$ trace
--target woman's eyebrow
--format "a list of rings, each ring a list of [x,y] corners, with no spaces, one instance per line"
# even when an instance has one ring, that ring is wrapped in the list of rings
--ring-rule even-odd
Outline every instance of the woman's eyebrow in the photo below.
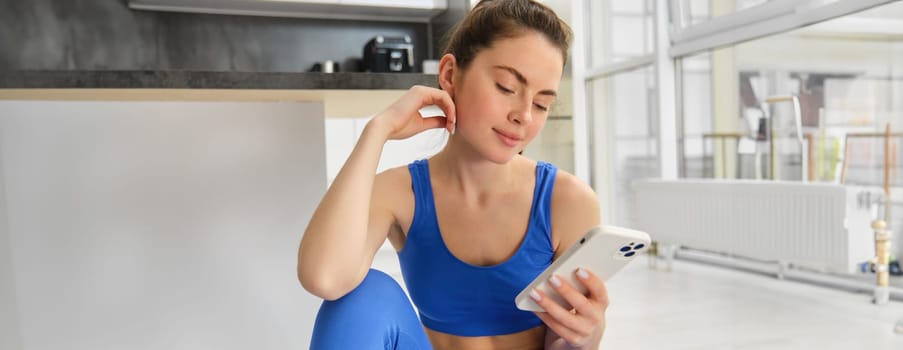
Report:
[[[527,79],[518,71],[512,67],[500,65],[497,65],[492,68],[503,70],[508,72],[515,76],[515,77],[521,84],[525,85],[529,85]],[[557,98],[557,93],[553,90],[543,90],[538,92],[539,94],[552,96]]]

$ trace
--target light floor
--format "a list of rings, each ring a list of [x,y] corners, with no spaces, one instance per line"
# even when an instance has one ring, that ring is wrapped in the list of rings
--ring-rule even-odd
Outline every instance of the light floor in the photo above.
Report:
[[[719,267],[681,260],[675,261],[671,272],[649,268],[648,258],[644,256],[629,265],[608,283],[611,304],[607,313],[608,325],[601,349],[828,349],[903,350],[903,334],[893,333],[894,323],[903,319],[903,303],[895,301],[885,305],[873,305],[869,294],[860,294]],[[401,280],[397,259],[392,251],[380,251],[373,266]]]

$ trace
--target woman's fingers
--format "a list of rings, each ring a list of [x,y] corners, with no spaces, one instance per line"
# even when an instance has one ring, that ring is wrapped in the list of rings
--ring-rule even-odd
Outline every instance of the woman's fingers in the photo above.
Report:
[[[547,283],[573,308],[569,310],[558,304],[539,290],[534,290],[531,294],[535,302],[547,312],[537,314],[544,323],[560,337],[572,345],[584,344],[604,332],[604,316],[608,303],[607,291],[602,280],[585,270],[581,269],[575,272],[578,281],[589,289],[586,296],[572,286],[567,280],[554,275]]]
[[[586,337],[576,333],[553,317],[549,313],[541,312],[537,312],[536,314],[546,325],[546,326],[561,338],[573,345],[580,344]]]
[[[539,297],[538,301],[534,296],[534,301],[546,311],[547,317],[550,317],[563,326],[567,328],[576,334],[588,335],[592,332],[593,326],[592,322],[587,322],[580,315],[575,314],[561,306],[538,290],[534,290]]]
[[[583,284],[587,289],[589,293],[588,298],[598,305],[595,307],[601,307],[602,311],[606,310],[609,304],[609,297],[606,286],[603,281],[590,271],[581,268],[574,272],[579,282]]]
[[[382,124],[388,126],[389,132],[388,139],[405,139],[428,129],[437,128],[445,128],[454,133],[456,120],[454,103],[448,93],[438,89],[424,86],[414,86],[385,110],[374,117],[380,119]],[[426,106],[436,106],[442,110],[445,116],[428,116],[424,118],[419,111]]]
[[[440,108],[445,114],[446,129],[453,134],[455,130],[456,122],[456,109],[453,100],[447,92],[437,89],[431,89],[431,104]]]
[[[447,123],[447,117],[427,117],[423,119],[423,123],[424,129],[428,129],[441,128],[446,127]]]

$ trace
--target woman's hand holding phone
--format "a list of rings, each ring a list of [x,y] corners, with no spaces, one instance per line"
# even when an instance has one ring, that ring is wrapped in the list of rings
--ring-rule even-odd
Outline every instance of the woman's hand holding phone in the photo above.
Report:
[[[571,347],[581,347],[597,345],[605,328],[605,311],[609,303],[607,290],[604,282],[612,277],[647,248],[652,240],[647,233],[615,226],[600,226],[592,229],[565,251],[544,271],[531,282],[514,300],[520,310],[534,311],[549,328]]]
[[[530,292],[530,298],[546,312],[534,312],[552,331],[560,337],[557,342],[565,342],[568,347],[582,348],[587,345],[597,344],[604,332],[605,326],[605,311],[609,305],[608,293],[603,281],[591,272],[584,269],[578,269],[575,273],[577,279],[588,292],[586,296],[580,292],[564,278],[554,275],[548,281],[549,285],[572,306],[574,310],[568,310],[563,307],[536,288]],[[558,344],[553,343],[551,348],[556,349]]]

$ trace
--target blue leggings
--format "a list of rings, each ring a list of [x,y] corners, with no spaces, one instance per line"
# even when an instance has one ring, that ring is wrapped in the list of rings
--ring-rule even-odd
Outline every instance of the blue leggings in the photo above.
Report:
[[[371,269],[358,287],[340,299],[333,301],[323,301],[315,322],[310,349],[314,350],[329,349],[383,349],[406,350],[432,350],[431,346],[424,330],[407,296],[395,280],[381,271]]]

